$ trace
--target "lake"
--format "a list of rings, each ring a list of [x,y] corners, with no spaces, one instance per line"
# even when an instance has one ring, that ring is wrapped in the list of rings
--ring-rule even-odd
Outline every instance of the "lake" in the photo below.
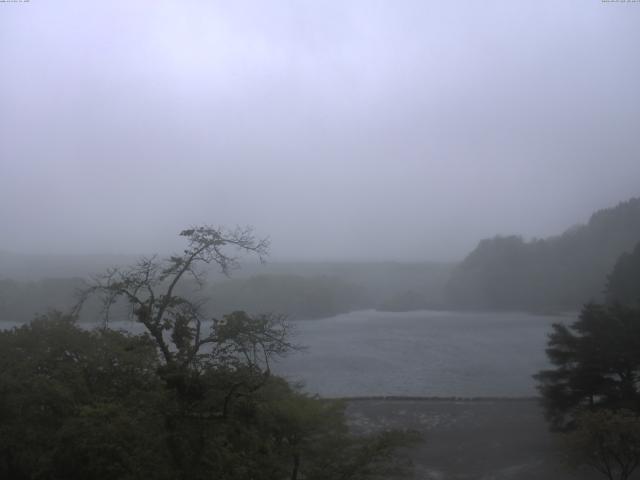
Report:
[[[552,323],[572,321],[573,317],[542,316],[523,313],[489,313],[422,311],[395,313],[372,311],[359,311],[326,319],[295,322],[295,342],[308,347],[305,351],[293,354],[277,363],[275,371],[293,381],[303,381],[307,391],[330,397],[339,396],[503,396],[512,397],[536,395],[535,384],[530,376],[549,365],[544,351]]]
[[[537,394],[532,375],[549,365],[544,350],[551,323],[572,321],[572,316],[544,316],[521,313],[489,313],[426,311],[396,313],[368,310],[354,312],[329,318],[293,322],[293,341],[307,348],[276,362],[273,368],[275,372],[295,382],[303,382],[306,391],[328,397],[405,396],[473,397],[477,396],[506,397],[532,396]],[[142,325],[129,322],[112,322],[112,327],[141,333]],[[9,328],[15,324],[0,321],[0,328]]]

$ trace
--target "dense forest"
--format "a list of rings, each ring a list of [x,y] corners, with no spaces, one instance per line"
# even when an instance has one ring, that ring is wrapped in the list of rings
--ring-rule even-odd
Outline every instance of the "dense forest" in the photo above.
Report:
[[[593,214],[587,224],[574,227],[555,237],[526,241],[520,236],[500,236],[483,240],[479,244],[454,271],[447,285],[447,298],[450,305],[460,308],[549,310],[560,309],[575,310],[586,301],[602,299],[608,276],[620,255],[632,250],[640,239],[640,198],[633,198],[612,208],[604,209]]]
[[[620,256],[607,280],[606,298],[609,303],[619,303],[625,305],[636,305],[640,303],[640,241],[631,253],[624,253]]]

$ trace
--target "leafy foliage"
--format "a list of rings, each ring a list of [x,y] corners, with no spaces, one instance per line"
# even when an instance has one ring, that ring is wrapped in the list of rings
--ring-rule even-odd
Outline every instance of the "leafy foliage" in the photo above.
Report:
[[[107,329],[89,331],[79,328],[71,318],[55,314],[14,330],[0,332],[0,478],[23,479],[198,479],[202,478],[245,479],[303,478],[308,479],[362,479],[405,472],[395,461],[395,449],[416,442],[416,436],[399,432],[386,432],[370,436],[353,436],[347,430],[343,402],[319,399],[298,392],[281,379],[274,376],[262,378],[258,388],[251,382],[256,380],[243,353],[263,327],[254,325],[237,312],[228,318],[220,334],[218,362],[170,375],[149,334],[136,336]]]
[[[270,360],[295,348],[287,340],[288,327],[284,318],[272,315],[251,315],[239,310],[212,320],[204,319],[199,303],[180,292],[179,284],[187,278],[203,285],[199,264],[213,263],[227,274],[236,263],[228,248],[265,255],[267,242],[255,239],[248,228],[229,232],[210,227],[199,227],[181,232],[189,244],[182,254],[163,260],[144,258],[130,268],[109,270],[84,292],[82,302],[97,294],[104,306],[103,328],[91,332],[78,327],[75,317],[56,314],[0,334],[0,478],[68,480],[83,479],[175,479],[268,480],[281,478],[352,479],[374,478],[393,464],[393,450],[415,439],[399,432],[357,438],[347,432],[343,404],[306,396],[271,374]],[[147,330],[143,335],[133,335],[109,329],[109,310],[119,298],[128,304],[132,317]]]
[[[575,426],[576,414],[584,408],[595,409],[616,409],[625,408],[640,412],[640,310],[617,305],[609,306],[590,304],[584,307],[578,320],[570,326],[555,323],[549,338],[547,355],[555,368],[543,371],[536,375],[542,395],[547,416],[554,428],[565,429]]]
[[[145,470],[155,478],[165,478],[161,471],[156,471],[156,456],[166,455],[162,443],[162,425],[157,406],[162,394],[161,383],[155,374],[158,362],[154,345],[148,336],[131,337],[112,331],[90,332],[79,329],[69,317],[55,315],[50,318],[40,318],[27,326],[0,333],[0,459],[0,477],[16,479],[27,478],[137,478],[136,469]]]
[[[607,293],[609,303],[605,305],[591,303],[584,307],[578,320],[571,325],[555,324],[548,343],[547,354],[555,369],[542,371],[537,375],[546,413],[552,428],[563,431],[570,456],[576,464],[588,464],[611,480],[628,480],[640,463],[640,308],[633,293],[640,284],[640,269],[637,264],[640,257],[640,245],[633,254],[621,256],[609,278]]]

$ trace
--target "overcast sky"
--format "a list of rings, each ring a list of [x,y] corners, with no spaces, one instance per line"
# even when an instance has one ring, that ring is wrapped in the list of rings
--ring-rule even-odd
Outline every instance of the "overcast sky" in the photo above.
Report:
[[[96,1],[32,0],[28,3],[0,3],[0,250],[46,253],[141,253],[180,248],[175,233],[191,224],[251,225],[272,239],[272,258],[447,260],[462,258],[482,237],[512,233],[542,237],[587,220],[590,212],[640,194],[640,3],[603,3],[599,0],[501,1],[302,1]]]

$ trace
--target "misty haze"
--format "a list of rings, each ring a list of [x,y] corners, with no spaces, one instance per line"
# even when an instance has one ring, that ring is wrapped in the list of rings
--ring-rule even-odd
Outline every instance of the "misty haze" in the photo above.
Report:
[[[585,479],[640,479],[640,68],[640,2],[587,0],[520,2],[351,1],[219,1],[107,2],[0,0],[0,455],[0,478],[9,480],[152,479],[164,480]]]

